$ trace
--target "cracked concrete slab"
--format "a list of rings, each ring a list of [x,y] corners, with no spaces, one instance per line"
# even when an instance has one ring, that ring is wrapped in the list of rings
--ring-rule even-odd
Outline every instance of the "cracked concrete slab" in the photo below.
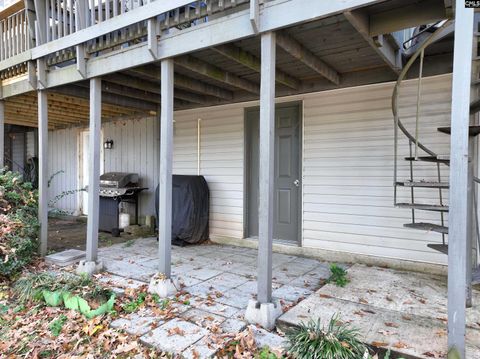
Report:
[[[426,274],[396,271],[382,268],[354,265],[348,271],[349,284],[342,288],[331,284],[326,285],[281,316],[277,324],[284,330],[289,327],[296,326],[303,322],[320,319],[326,325],[332,317],[337,315],[341,321],[350,323],[359,330],[362,340],[371,345],[387,348],[402,355],[426,359],[435,355],[444,358],[447,345],[446,320],[446,283],[444,278]],[[467,358],[480,357],[480,331],[473,329],[467,329]],[[466,310],[470,312],[480,312],[480,306]],[[480,297],[478,291],[475,296]],[[472,328],[472,322],[468,328]]]

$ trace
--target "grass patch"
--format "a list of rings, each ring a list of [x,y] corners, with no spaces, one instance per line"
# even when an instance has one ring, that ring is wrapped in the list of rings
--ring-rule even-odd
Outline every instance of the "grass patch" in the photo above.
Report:
[[[287,334],[287,338],[289,342],[288,352],[293,358],[300,359],[356,359],[363,358],[367,350],[366,346],[359,340],[358,330],[347,324],[341,323],[335,315],[331,319],[327,326],[323,326],[319,321],[311,321],[306,324],[302,323],[299,328],[291,329]]]
[[[31,273],[24,276],[17,280],[14,286],[14,291],[20,303],[24,303],[29,300],[41,300],[42,290],[57,291],[74,291],[91,286],[92,280],[86,275],[79,276],[65,273],[60,275],[56,275],[49,272],[39,272],[37,273]]]
[[[329,278],[327,279],[327,283],[333,283],[338,286],[340,287],[344,287],[349,283],[349,279],[347,277],[347,271],[341,267],[336,264],[332,264],[330,267],[331,274]]]

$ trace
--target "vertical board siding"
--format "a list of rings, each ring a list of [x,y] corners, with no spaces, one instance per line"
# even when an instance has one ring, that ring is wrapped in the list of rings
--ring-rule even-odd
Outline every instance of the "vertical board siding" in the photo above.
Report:
[[[140,216],[155,215],[155,190],[158,183],[159,124],[159,121],[154,117],[146,117],[146,118],[130,120],[123,120],[108,122],[103,125],[103,135],[104,141],[109,140],[114,140],[113,149],[104,149],[104,172],[130,172],[139,174],[141,186],[149,188],[140,194],[139,201],[140,201],[139,212]],[[133,215],[133,208],[131,212]]]
[[[48,189],[49,197],[49,201],[66,191],[68,191],[80,189],[78,183],[78,171],[79,165],[78,161],[79,157],[78,150],[78,135],[80,130],[76,128],[72,128],[53,131],[49,131],[48,136],[48,172],[49,176],[53,176]],[[62,197],[54,206],[54,207],[75,215],[78,209],[78,194],[70,194]]]
[[[393,118],[391,110],[392,83],[325,92],[306,97],[304,101],[304,150],[303,242],[303,246],[378,256],[439,263],[445,263],[447,257],[428,248],[426,243],[439,243],[442,235],[404,228],[402,224],[411,222],[411,210],[393,208]],[[449,136],[437,132],[437,127],[448,126],[450,121],[451,79],[449,75],[424,79],[419,136],[420,141],[439,154],[449,154]],[[400,93],[400,118],[409,130],[414,134],[416,103],[416,79],[403,84]],[[408,155],[408,141],[400,132],[398,172],[398,181],[409,179],[409,163],[402,159]],[[435,164],[415,163],[415,179],[437,181]],[[421,203],[438,203],[438,189],[416,189],[416,200]],[[438,223],[440,217],[436,212],[416,211],[417,220]],[[410,202],[409,189],[399,189],[399,202]],[[448,167],[442,166],[443,181],[448,181]]]
[[[36,156],[35,149],[35,132],[31,131],[26,133],[26,159],[31,158]]]
[[[12,151],[11,154],[12,166],[12,170],[15,172],[23,173],[25,165],[25,154],[26,144],[25,142],[26,138],[25,133],[15,133],[11,134],[11,143],[11,147]]]

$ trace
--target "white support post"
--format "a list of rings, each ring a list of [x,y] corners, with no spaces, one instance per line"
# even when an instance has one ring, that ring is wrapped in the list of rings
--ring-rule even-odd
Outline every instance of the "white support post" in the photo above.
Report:
[[[171,275],[171,249],[172,201],[172,173],[173,143],[173,72],[174,66],[173,59],[166,59],[161,62],[161,129],[160,152],[160,164],[159,213],[159,271],[164,274],[168,279]]]
[[[274,209],[273,205],[274,193],[274,150],[275,128],[275,61],[276,63],[275,33],[272,32],[261,35],[261,77],[260,100],[260,132],[259,191],[259,236],[258,259],[258,301],[261,303],[267,303],[271,302],[272,286],[272,257],[273,223]]]
[[[274,32],[268,32],[261,35],[261,77],[260,100],[260,149],[259,172],[259,227],[258,260],[258,286],[257,300],[250,300],[245,316],[248,322],[258,324],[267,329],[274,329],[276,319],[282,312],[279,302],[272,303],[272,253],[274,210],[274,153],[275,131],[275,75],[276,53],[276,37]]]
[[[465,359],[466,310],[467,288],[466,284],[467,268],[467,254],[470,241],[468,237],[468,217],[468,185],[469,175],[468,171],[469,139],[469,118],[471,75],[471,63],[473,27],[473,9],[466,9],[463,1],[456,1],[456,8],[452,96],[451,121],[451,143],[449,231],[448,270],[448,342],[449,356]]]
[[[40,232],[39,236],[40,240],[40,254],[42,257],[46,255],[48,243],[48,164],[48,160],[47,156],[48,152],[48,113],[47,92],[44,90],[38,90],[38,132],[39,154],[39,185],[38,189],[39,193],[39,209],[38,216],[40,227]]]
[[[0,100],[0,169],[2,169],[5,165],[4,159],[5,133],[4,129],[5,123],[5,104],[3,100]]]
[[[101,136],[101,78],[92,78],[90,81],[90,113],[89,136],[89,168],[88,191],[88,211],[87,228],[86,261],[81,261],[77,272],[90,275],[102,269],[102,263],[98,261],[97,255],[98,245],[99,217],[99,191]]]
[[[167,297],[174,294],[178,289],[171,277],[171,238],[172,216],[172,173],[173,151],[173,122],[174,112],[173,108],[174,100],[174,60],[170,58],[161,61],[161,105],[160,126],[161,130],[160,137],[160,162],[159,185],[159,216],[158,220],[159,228],[159,273],[153,277],[150,283],[149,291],[157,294],[161,297]]]

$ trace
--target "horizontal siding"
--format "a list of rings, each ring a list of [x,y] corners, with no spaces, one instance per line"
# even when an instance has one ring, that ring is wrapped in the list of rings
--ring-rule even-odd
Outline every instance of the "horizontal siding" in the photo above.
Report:
[[[411,221],[409,210],[393,208],[393,121],[390,104],[393,85],[389,83],[330,91],[281,99],[282,102],[303,100],[304,131],[302,152],[303,158],[302,246],[378,256],[445,264],[446,257],[427,248],[426,243],[441,242],[441,235],[406,229],[402,225]],[[212,236],[242,237],[244,222],[244,108],[257,105],[251,103],[175,112],[173,174],[196,175],[198,170],[207,179],[211,196],[210,219],[210,232]],[[114,141],[114,149],[104,151],[105,171],[123,171],[139,173],[145,186],[150,189],[141,196],[140,215],[155,214],[154,189],[158,183],[159,123],[155,117],[109,122],[103,125],[103,137]],[[449,124],[451,75],[424,78],[420,134],[421,140],[439,154],[449,154],[449,136],[438,133],[435,128]],[[75,130],[63,130],[51,135],[50,143],[63,150],[55,152],[50,145],[51,170],[66,167],[66,162],[76,151],[77,138]],[[401,89],[400,114],[403,121],[412,131],[415,123],[416,81],[406,81]],[[435,165],[420,162],[416,167],[417,178],[436,180]],[[419,188],[415,193],[418,201],[433,202],[437,200],[437,191]],[[438,214],[418,211],[417,220],[438,222]],[[399,160],[399,178],[409,177],[409,163]],[[399,144],[400,158],[408,155],[408,142],[402,138]],[[76,183],[76,165],[72,165],[65,177]],[[409,201],[409,189],[400,189],[399,201]],[[197,151],[197,124],[200,117],[200,152]],[[444,166],[442,173],[444,180],[448,180],[448,169]],[[75,209],[75,203],[65,203],[65,205]],[[64,184],[57,187],[65,188],[69,187]]]
[[[391,105],[392,84],[381,84],[357,88],[351,88],[321,93],[306,97],[304,101],[303,224],[303,246],[378,256],[438,263],[445,263],[447,257],[427,248],[427,243],[441,243],[441,235],[403,228],[403,224],[411,221],[411,211],[393,208],[393,120]],[[449,136],[437,132],[436,127],[450,125],[450,75],[424,79],[419,137],[423,143],[439,154],[449,154]],[[416,97],[416,81],[407,81],[402,86],[400,94],[400,118],[412,133],[415,127]],[[399,180],[409,178],[409,164],[401,159],[409,154],[408,142],[401,133],[399,145]],[[436,165],[420,162],[415,168],[416,179],[436,180]],[[418,202],[433,203],[438,202],[438,190],[418,189],[416,193]],[[417,211],[417,221],[439,222],[439,214]],[[399,201],[410,201],[409,189],[399,189]],[[443,165],[442,174],[444,180],[448,180],[448,168]]]
[[[223,108],[178,112],[175,116],[174,159],[174,173],[195,175],[199,172],[205,177],[210,189],[210,236],[225,236],[237,238],[243,238],[243,158],[244,154],[243,123],[243,108],[238,105],[228,107],[228,112]],[[198,119],[200,119],[200,166],[198,169],[197,132]]]
[[[48,136],[48,172],[49,176],[54,176],[50,182],[50,186],[48,190],[49,194],[49,199],[51,200],[65,191],[69,191],[79,189],[78,178],[78,161],[79,157],[78,150],[78,137],[80,130],[75,128],[53,131],[49,131]],[[72,214],[76,214],[79,207],[78,194],[70,194],[65,196],[55,204],[55,208],[60,209]]]

